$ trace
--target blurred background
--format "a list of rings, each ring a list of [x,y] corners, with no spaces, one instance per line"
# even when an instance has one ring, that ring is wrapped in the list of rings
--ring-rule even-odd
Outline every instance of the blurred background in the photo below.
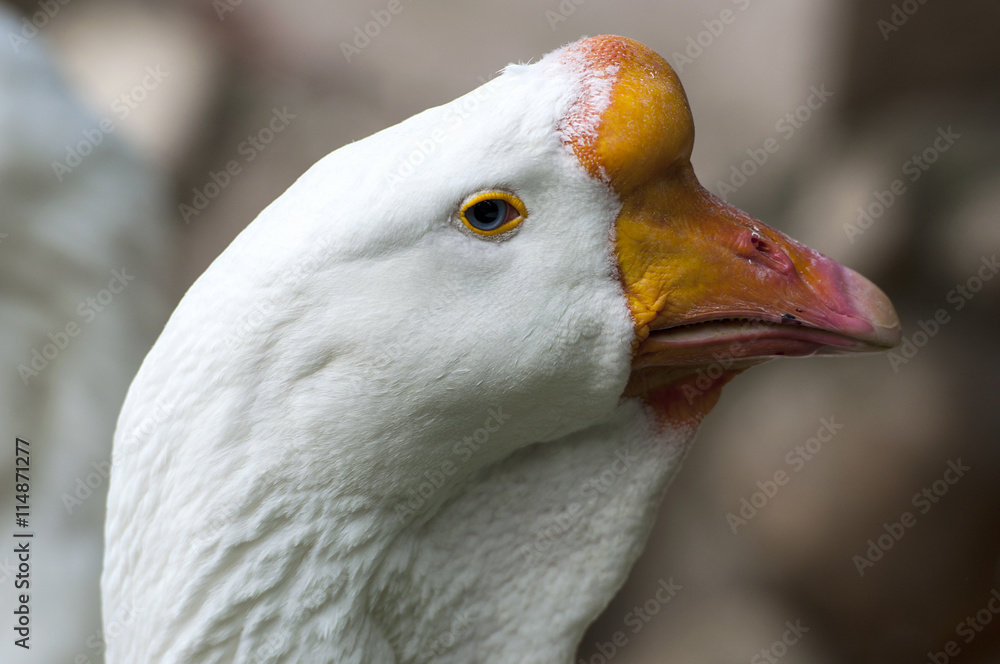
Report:
[[[385,22],[386,0],[355,2],[232,0],[33,0],[0,4],[0,332],[7,364],[0,382],[4,446],[0,472],[13,477],[13,438],[28,438],[32,447],[32,522],[35,538],[32,650],[14,649],[5,626],[0,661],[87,664],[102,661],[98,587],[103,503],[114,420],[131,377],[183,291],[255,216],[322,155],[434,105],[445,103],[492,77],[508,62],[527,61],[587,34],[618,33],[644,42],[672,62],[686,87],[697,127],[694,166],[707,189],[867,276],[889,293],[904,323],[904,346],[889,356],[769,363],[731,383],[668,495],[647,548],[627,584],[583,640],[578,660],[592,664],[771,662],[1000,662],[1000,404],[1000,284],[995,257],[1000,251],[1000,5],[970,0],[769,0],[521,0],[508,3],[401,0],[401,10]],[[10,624],[16,560],[6,544],[0,554],[0,608]],[[14,514],[13,482],[3,480],[1,511]],[[661,581],[680,588],[664,602]]]

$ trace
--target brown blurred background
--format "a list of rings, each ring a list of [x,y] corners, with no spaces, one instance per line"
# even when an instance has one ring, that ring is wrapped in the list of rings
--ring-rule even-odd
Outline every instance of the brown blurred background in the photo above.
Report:
[[[907,355],[771,363],[735,380],[703,428],[698,443],[669,492],[648,547],[628,583],[584,639],[579,658],[588,663],[854,662],[1000,662],[1000,615],[987,608],[1000,582],[1000,306],[1000,283],[988,261],[1000,251],[1000,5],[971,1],[701,0],[556,0],[507,2],[402,1],[402,11],[367,40],[354,40],[386,0],[355,2],[232,0],[198,1],[52,0],[11,3],[29,21],[46,5],[59,7],[29,41],[49,49],[67,83],[94,118],[113,118],[122,150],[162,188],[164,203],[151,194],[133,243],[108,235],[150,289],[161,293],[159,324],[188,286],[254,216],[322,155],[424,109],[454,99],[513,61],[528,61],[583,35],[617,33],[645,42],[676,66],[687,91],[696,121],[695,168],[706,187],[765,221],[866,275],[886,290],[896,305],[913,351]],[[6,661],[99,662],[101,648],[85,641],[97,626],[93,592],[80,597],[79,623],[48,634],[39,652]],[[118,361],[127,377],[155,338],[156,324],[133,335],[126,360],[111,344],[94,352],[101,367]],[[111,435],[90,445],[49,494],[66,495],[107,453]],[[241,170],[197,215],[182,212],[231,159]],[[98,412],[110,432],[127,379],[86,387],[107,393]],[[246,140],[267,126],[277,108],[293,116],[263,149],[246,151]],[[52,529],[84,528],[57,503]],[[106,489],[100,481],[88,503],[92,530]],[[668,579],[681,588],[666,604],[655,599],[660,582]],[[139,300],[138,287],[118,301],[123,322]],[[3,228],[15,241],[31,219],[18,217]],[[941,308],[949,321],[919,336]],[[40,341],[13,352],[11,371]],[[779,147],[761,164],[761,148],[769,138]],[[894,528],[905,511],[914,514],[913,527]],[[84,293],[108,281],[99,269]],[[92,554],[77,572],[95,575]],[[777,471],[785,471],[788,483],[771,486]],[[742,498],[759,506],[740,515]],[[75,565],[71,545],[60,564]],[[163,271],[139,268],[163,260]],[[56,399],[51,390],[32,399]]]

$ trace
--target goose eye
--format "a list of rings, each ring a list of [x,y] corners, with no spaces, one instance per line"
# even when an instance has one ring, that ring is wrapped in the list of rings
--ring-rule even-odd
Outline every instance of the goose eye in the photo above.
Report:
[[[505,201],[497,199],[492,199],[478,202],[466,211],[466,217],[471,225],[479,230],[488,231],[494,230],[502,224],[507,215],[508,205]]]
[[[474,196],[463,205],[460,215],[462,222],[471,230],[481,235],[496,235],[509,231],[521,223],[526,215],[523,203],[516,197],[505,192],[488,192]]]

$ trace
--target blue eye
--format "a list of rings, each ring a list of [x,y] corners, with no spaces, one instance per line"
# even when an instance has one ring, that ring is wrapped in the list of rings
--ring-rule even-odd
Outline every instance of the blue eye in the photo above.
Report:
[[[461,211],[460,217],[467,228],[481,235],[497,235],[512,229],[522,222],[526,214],[524,205],[517,197],[505,192],[492,191],[483,193],[474,197],[465,204]]]
[[[467,220],[475,229],[483,231],[491,231],[497,229],[505,221],[508,205],[505,201],[497,199],[491,199],[479,202],[469,208],[465,214]]]

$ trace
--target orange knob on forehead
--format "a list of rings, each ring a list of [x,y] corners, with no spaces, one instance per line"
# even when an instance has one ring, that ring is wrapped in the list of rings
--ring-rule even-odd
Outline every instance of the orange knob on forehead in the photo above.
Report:
[[[618,195],[623,195],[668,168],[679,158],[689,159],[693,145],[694,128],[689,106],[680,81],[671,67],[662,57],[641,43],[618,36],[600,36],[582,40],[568,47],[563,54],[564,61],[578,63],[586,73],[584,80],[587,92],[575,103],[561,128],[577,157],[591,174],[608,182]]]

